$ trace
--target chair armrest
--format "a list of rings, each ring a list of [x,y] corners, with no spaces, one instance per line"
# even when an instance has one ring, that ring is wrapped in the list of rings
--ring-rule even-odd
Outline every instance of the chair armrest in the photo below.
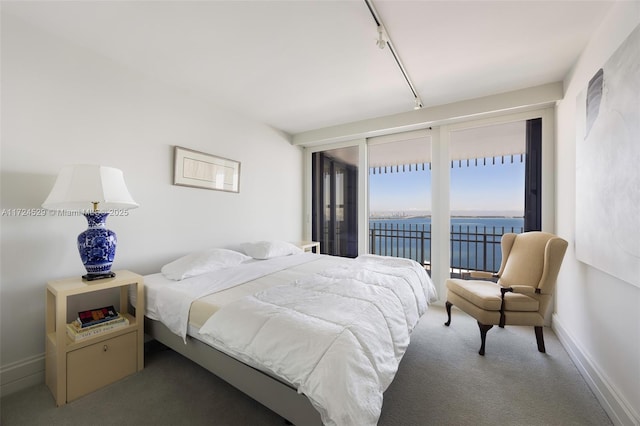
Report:
[[[493,279],[499,277],[494,273],[493,273],[485,271],[470,271],[469,274],[470,277],[476,279]]]
[[[512,285],[514,286],[510,286],[510,287],[514,293],[528,294],[532,294],[537,292],[537,289],[533,287],[529,286],[517,285]]]
[[[505,294],[509,292],[513,292],[515,290],[511,287],[500,287],[501,297],[500,316],[499,323],[499,327],[504,328],[506,319],[505,316]]]
[[[506,320],[505,313],[505,294],[511,292],[525,294],[529,294],[540,293],[539,289],[529,286],[517,285],[513,285],[508,287],[500,287],[501,297],[500,316],[499,323],[499,327],[503,328],[505,324]]]

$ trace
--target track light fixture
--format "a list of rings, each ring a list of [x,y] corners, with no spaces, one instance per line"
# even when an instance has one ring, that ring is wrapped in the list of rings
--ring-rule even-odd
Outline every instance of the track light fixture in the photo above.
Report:
[[[376,42],[377,46],[381,49],[384,49],[386,45],[386,42],[383,37],[383,31],[384,33],[383,27],[379,25],[378,28],[378,38]]]
[[[389,35],[385,30],[383,23],[373,5],[372,0],[363,0],[369,10],[374,21],[377,27],[378,34],[378,38],[376,41],[376,45],[381,49],[385,49],[387,46],[397,65],[414,97],[415,103],[414,110],[422,109],[423,105],[418,93],[395,49],[394,45]]]

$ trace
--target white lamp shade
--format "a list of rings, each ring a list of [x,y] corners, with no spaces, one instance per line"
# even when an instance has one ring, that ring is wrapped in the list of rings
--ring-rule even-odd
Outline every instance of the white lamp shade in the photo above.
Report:
[[[42,205],[45,209],[54,210],[92,210],[94,201],[98,203],[98,210],[131,209],[139,206],[132,198],[125,184],[122,171],[115,168],[96,165],[74,165],[66,166],[61,170],[49,195]]]

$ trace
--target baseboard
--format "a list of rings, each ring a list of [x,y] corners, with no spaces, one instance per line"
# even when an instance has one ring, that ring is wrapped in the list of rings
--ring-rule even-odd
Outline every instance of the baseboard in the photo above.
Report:
[[[589,355],[563,326],[562,322],[555,313],[552,319],[552,327],[556,335],[581,374],[612,421],[616,425],[640,426],[640,416],[616,389],[597,364],[593,361]]]
[[[36,385],[44,383],[45,377],[45,355],[42,354],[34,356],[0,367],[0,396],[5,396]]]

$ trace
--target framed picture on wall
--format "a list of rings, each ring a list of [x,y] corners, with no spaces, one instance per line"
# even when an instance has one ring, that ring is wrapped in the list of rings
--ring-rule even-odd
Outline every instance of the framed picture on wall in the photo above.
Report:
[[[182,147],[175,146],[174,155],[175,159],[174,168],[174,185],[177,185],[239,193],[240,168],[240,162],[193,150]]]

